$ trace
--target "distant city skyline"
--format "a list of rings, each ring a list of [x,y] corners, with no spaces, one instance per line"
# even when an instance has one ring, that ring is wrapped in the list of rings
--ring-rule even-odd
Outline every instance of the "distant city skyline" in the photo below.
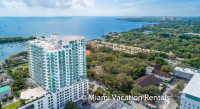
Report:
[[[185,0],[46,0],[48,1],[40,0],[0,0],[0,16],[54,16],[200,16],[200,6],[199,8],[200,1],[198,0],[189,0],[191,1]]]

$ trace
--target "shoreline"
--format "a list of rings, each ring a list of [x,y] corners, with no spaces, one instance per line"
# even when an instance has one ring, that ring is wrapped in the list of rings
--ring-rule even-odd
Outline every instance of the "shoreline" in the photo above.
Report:
[[[4,50],[3,49],[5,48],[0,48],[2,51],[2,52],[0,52],[0,55],[2,59],[0,59],[0,61],[5,61],[3,60],[7,58],[5,57],[8,57],[14,53],[14,54],[18,52],[15,51],[17,51],[21,52],[22,47],[17,47],[13,46],[13,48],[9,47]],[[30,37],[20,37],[21,38],[24,40],[16,41],[7,41],[3,43],[0,42],[0,45],[2,45],[2,47],[7,44],[11,46],[14,44],[18,44],[18,43],[22,44],[27,42],[27,39],[25,42],[24,38],[25,39]],[[138,27],[134,27],[130,29],[129,29],[126,31],[121,30],[120,32],[116,32],[118,33],[123,32],[127,32],[133,29],[140,28],[145,25],[148,25],[146,24],[142,24],[142,25]],[[106,38],[102,37],[104,34],[101,34],[101,35],[97,37],[92,37],[94,38],[87,40],[90,41],[94,39],[97,39],[106,40]],[[19,38],[19,37],[3,37],[6,39]],[[12,49],[10,50],[15,52],[9,53],[11,52],[7,52],[7,49]],[[152,24],[152,22],[149,22],[149,24]],[[5,53],[3,54],[2,54],[3,51]],[[0,40],[2,39],[4,38],[0,38]],[[145,22],[140,22],[143,23]],[[24,47],[23,50],[24,52]],[[115,18],[114,20],[116,20]],[[145,23],[147,23],[146,21]],[[20,50],[17,50],[18,49]],[[5,56],[6,55],[8,56]]]

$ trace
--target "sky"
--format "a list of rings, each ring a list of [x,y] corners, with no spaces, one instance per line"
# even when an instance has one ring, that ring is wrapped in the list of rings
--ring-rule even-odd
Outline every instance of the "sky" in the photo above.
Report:
[[[0,16],[54,16],[200,16],[200,0],[0,0]]]

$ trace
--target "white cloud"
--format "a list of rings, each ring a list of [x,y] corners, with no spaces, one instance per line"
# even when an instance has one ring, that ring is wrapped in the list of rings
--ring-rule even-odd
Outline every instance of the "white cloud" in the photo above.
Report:
[[[94,1],[92,0],[72,0],[72,8],[75,9],[84,9],[88,7],[94,7]]]
[[[79,8],[77,9],[81,8],[81,9],[83,8],[92,7],[94,4],[93,0],[47,0],[49,1],[45,0],[23,0],[24,3],[29,7],[37,7],[52,8],[58,8],[67,9],[71,8],[75,9],[74,8],[76,9]]]
[[[195,5],[200,3],[198,2],[192,2],[192,4],[188,3],[186,4],[185,2],[181,4],[179,2],[180,6],[176,8],[177,2],[172,6],[168,4],[161,4],[162,2],[159,3],[155,2],[159,0],[104,0],[0,0],[0,16],[139,16],[168,15],[200,15],[197,13],[200,13],[200,8],[199,8]]]
[[[13,0],[0,0],[0,8],[7,8],[12,7],[13,8],[20,7],[24,7],[25,5],[21,0],[17,1]]]
[[[0,0],[0,7],[2,8],[13,7],[14,5],[14,9],[16,7],[35,7],[39,8],[37,7],[44,8],[49,8],[66,9],[72,8],[74,9],[79,8],[83,9],[89,7],[93,7],[94,5],[94,1],[92,0],[16,0],[18,1],[14,0]]]

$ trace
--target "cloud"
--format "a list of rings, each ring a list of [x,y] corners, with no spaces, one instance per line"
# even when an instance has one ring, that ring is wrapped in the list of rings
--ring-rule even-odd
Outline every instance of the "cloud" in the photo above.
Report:
[[[62,8],[64,9],[73,8],[77,9],[75,8],[85,8],[93,6],[94,4],[93,0],[47,0],[49,1],[45,0],[23,0],[24,3],[29,7],[37,7],[52,8]]]
[[[72,5],[73,0],[47,0],[49,1],[45,0],[23,0],[24,3],[29,7],[37,7],[52,8],[70,8]]]
[[[19,7],[23,7],[26,5],[20,0],[19,1],[13,0],[0,0],[0,8],[5,8],[10,7],[15,8]]]
[[[29,7],[44,8],[51,8],[64,9],[68,9],[70,8],[75,9],[79,8],[83,9],[89,7],[93,7],[94,5],[94,1],[92,0],[16,0],[18,1],[14,0],[0,0],[0,7],[3,8],[15,6],[15,7],[19,6],[18,7],[24,6],[25,8],[25,6],[29,8]]]
[[[199,5],[200,1],[199,0],[195,0],[191,2],[190,2],[186,0],[176,0],[178,1],[170,0],[0,0],[0,16],[148,16],[161,15],[159,16],[168,15],[178,15],[182,16],[187,15],[199,15],[200,11]]]

